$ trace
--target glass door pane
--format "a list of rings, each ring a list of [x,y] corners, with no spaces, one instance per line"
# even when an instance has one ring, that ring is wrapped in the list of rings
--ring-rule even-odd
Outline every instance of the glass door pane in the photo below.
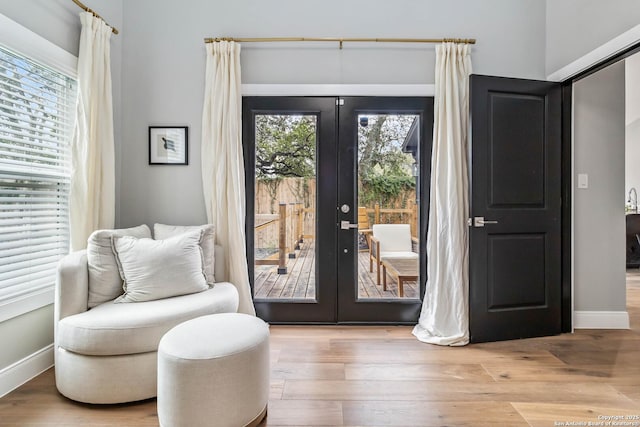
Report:
[[[254,300],[316,300],[315,264],[316,194],[316,161],[317,117],[313,115],[259,114],[255,116],[254,264]]]
[[[420,175],[420,116],[416,114],[381,114],[361,113],[356,116],[357,138],[358,263],[358,299],[392,300],[397,299],[420,299],[419,267],[420,237],[419,231],[420,207],[419,193]]]

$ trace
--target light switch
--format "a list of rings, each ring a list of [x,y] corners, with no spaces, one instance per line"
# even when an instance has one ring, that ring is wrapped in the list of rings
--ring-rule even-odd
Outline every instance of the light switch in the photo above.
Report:
[[[578,188],[581,189],[587,189],[589,185],[588,182],[588,174],[578,174]]]

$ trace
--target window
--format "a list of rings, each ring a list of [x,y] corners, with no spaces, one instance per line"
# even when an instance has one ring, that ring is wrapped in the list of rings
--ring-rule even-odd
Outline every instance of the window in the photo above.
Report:
[[[73,124],[76,83],[71,77],[6,48],[0,45],[0,303],[45,290],[51,290],[55,281],[57,262],[68,252],[69,242],[68,209],[68,197],[70,181],[70,153],[69,144]]]

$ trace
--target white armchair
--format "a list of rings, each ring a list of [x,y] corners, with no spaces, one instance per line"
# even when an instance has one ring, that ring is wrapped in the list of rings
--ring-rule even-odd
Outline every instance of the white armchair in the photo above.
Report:
[[[370,248],[370,272],[373,272],[373,265],[376,264],[377,274],[377,285],[381,285],[381,263],[383,258],[408,259],[419,259],[419,254],[414,249],[414,243],[417,247],[418,239],[411,237],[410,224],[375,224],[372,228],[372,232]]]
[[[221,247],[215,246],[215,272],[218,282],[211,288],[199,293],[143,302],[123,303],[105,302],[89,309],[89,276],[86,250],[75,252],[62,259],[59,265],[55,297],[55,367],[56,385],[59,391],[67,397],[80,402],[107,404],[141,400],[156,396],[157,349],[161,337],[174,326],[187,320],[203,315],[238,311],[238,294],[234,285],[222,281],[225,276],[224,252]]]

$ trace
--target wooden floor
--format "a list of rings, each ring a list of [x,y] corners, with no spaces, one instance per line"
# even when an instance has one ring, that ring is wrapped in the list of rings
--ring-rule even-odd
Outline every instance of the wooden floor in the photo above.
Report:
[[[315,256],[315,239],[306,239],[299,251],[296,251],[296,258],[287,258],[287,274],[277,274],[277,266],[255,266],[254,273],[254,299],[316,299]],[[375,266],[373,272],[369,272],[369,254],[366,250],[358,253],[358,296],[362,299],[400,299],[396,280],[390,276],[387,276],[387,291],[384,291],[382,285],[376,285],[377,280]],[[419,298],[419,290],[416,282],[404,282],[404,299]]]
[[[472,345],[460,348],[439,347],[418,342],[411,335],[411,327],[355,327],[271,326],[272,377],[268,417],[262,426],[547,426],[596,424],[602,416],[634,417],[627,425],[638,425],[640,412],[640,273],[636,272],[628,279],[628,306],[632,328],[628,331],[585,330],[554,337]],[[53,371],[49,370],[0,400],[0,426],[157,426],[156,401],[152,400],[126,405],[96,406],[78,404],[61,397],[55,390]]]

